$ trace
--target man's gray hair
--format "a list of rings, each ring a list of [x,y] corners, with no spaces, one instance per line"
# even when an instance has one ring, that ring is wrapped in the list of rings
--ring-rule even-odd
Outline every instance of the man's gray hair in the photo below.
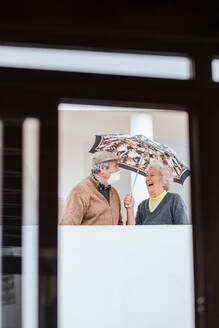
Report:
[[[108,161],[106,162],[100,163],[93,165],[91,169],[91,173],[93,173],[93,174],[100,171],[100,165],[103,164],[107,170],[110,166],[110,163],[112,163],[112,161]]]
[[[160,172],[161,176],[161,181],[165,183],[164,189],[167,191],[168,191],[173,180],[173,174],[170,167],[164,164],[163,163],[162,161],[158,160],[153,160],[148,166],[146,170],[146,175],[148,171],[148,170],[153,167],[154,168]]]

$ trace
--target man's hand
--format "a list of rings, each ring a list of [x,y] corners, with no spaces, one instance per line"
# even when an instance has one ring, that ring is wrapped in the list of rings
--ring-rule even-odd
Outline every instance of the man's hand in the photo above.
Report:
[[[125,208],[133,208],[134,206],[134,198],[132,194],[130,193],[126,195],[124,199],[124,204]]]

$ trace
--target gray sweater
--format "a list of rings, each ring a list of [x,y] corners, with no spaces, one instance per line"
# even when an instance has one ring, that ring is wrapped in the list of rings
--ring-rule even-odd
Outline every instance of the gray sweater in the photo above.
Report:
[[[136,217],[135,216],[136,225],[151,225],[155,224],[159,225],[166,224],[189,224],[186,212],[185,204],[179,194],[173,193],[168,192],[153,212],[150,212],[149,207],[149,198],[141,202],[138,207]]]

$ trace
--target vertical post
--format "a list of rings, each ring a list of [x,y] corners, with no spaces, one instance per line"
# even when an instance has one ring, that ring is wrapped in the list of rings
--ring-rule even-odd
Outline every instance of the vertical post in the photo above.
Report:
[[[2,293],[3,297],[2,302],[2,323],[3,327],[14,326],[21,328],[22,324],[21,311],[21,302],[22,298],[21,287],[21,275],[22,239],[22,121],[13,120],[3,121],[4,126],[3,131],[3,140],[2,153],[3,157],[2,206],[2,280],[3,282],[2,286],[3,290]]]
[[[39,209],[39,144],[40,126],[39,121],[35,118],[28,118],[24,120],[23,129],[23,149],[22,153],[23,157],[23,168],[22,191],[23,196],[22,213],[23,226],[22,269],[22,328],[38,328],[38,247]]]
[[[39,179],[40,183],[39,204],[39,328],[57,328],[57,210],[58,206],[57,201],[57,177],[58,173],[57,166],[57,157],[58,119],[57,102],[44,98],[42,101],[41,108],[45,108],[43,115],[39,117],[40,121],[40,175]]]
[[[215,322],[216,312],[217,314],[218,295],[216,287],[219,273],[219,268],[217,264],[217,270],[205,270],[209,267],[208,261],[217,258],[218,250],[214,248],[212,243],[218,239],[216,235],[218,231],[218,221],[216,217],[211,217],[209,210],[217,214],[218,202],[217,196],[218,192],[217,188],[213,188],[211,192],[214,190],[213,197],[209,197],[209,173],[212,169],[212,165],[210,161],[205,161],[206,151],[213,154],[217,146],[217,140],[215,140],[213,135],[217,128],[217,122],[212,111],[212,102],[210,90],[212,86],[211,56],[205,53],[204,55],[199,54],[193,54],[194,62],[194,78],[196,83],[198,98],[196,108],[193,108],[190,120],[190,135],[191,145],[190,150],[192,177],[192,209],[193,231],[194,264],[195,280],[195,316],[196,326],[200,328],[217,326],[219,323],[219,319]],[[216,174],[213,182],[215,187],[218,185],[218,175]],[[212,127],[207,129],[208,133],[204,134],[206,127]],[[209,253],[209,247],[212,248]]]

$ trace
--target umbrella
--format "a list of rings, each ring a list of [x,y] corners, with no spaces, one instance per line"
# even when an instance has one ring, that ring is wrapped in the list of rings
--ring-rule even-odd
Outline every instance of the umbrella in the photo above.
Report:
[[[97,135],[93,146],[89,152],[93,153],[99,151],[107,151],[112,152],[121,157],[121,161],[119,164],[120,167],[133,171],[142,175],[146,177],[146,169],[153,159],[161,160],[164,164],[169,166],[172,172],[173,176],[175,182],[182,184],[185,180],[190,174],[190,170],[183,161],[179,159],[175,152],[169,147],[164,144],[158,143],[142,135],[135,135],[133,136],[121,134],[110,134],[106,135]],[[136,176],[137,179],[137,173]]]

